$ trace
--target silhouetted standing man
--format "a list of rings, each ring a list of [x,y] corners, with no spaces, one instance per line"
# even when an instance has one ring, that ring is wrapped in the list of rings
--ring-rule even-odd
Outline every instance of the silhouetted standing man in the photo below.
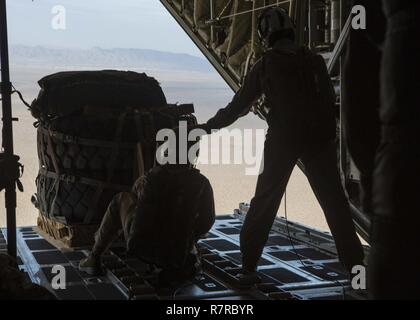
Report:
[[[285,10],[278,8],[269,8],[262,13],[259,20],[259,37],[268,50],[248,74],[241,88],[227,107],[218,111],[216,115],[201,127],[209,133],[213,129],[219,129],[229,125],[248,112],[255,101],[264,95],[269,112],[267,118],[269,127],[265,143],[263,172],[259,175],[255,194],[241,232],[241,247],[244,273],[254,273],[279,207],[285,189],[292,171],[299,158],[304,165],[306,175],[323,210],[337,246],[339,257],[349,272],[354,265],[363,264],[363,250],[354,228],[347,199],[343,191],[337,166],[336,143],[336,128],[334,112],[335,94],[327,72],[324,60],[303,47],[297,46],[294,42],[294,26]]]

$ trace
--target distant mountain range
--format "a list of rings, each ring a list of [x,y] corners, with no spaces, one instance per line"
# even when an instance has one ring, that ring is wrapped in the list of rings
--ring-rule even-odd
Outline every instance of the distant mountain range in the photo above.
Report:
[[[65,66],[70,67],[84,67],[117,68],[133,69],[176,70],[202,72],[209,72],[213,70],[208,62],[202,58],[186,54],[182,54],[145,49],[125,49],[121,48],[109,49],[96,48],[88,49],[71,49],[51,48],[40,46],[33,47],[20,45],[14,45],[10,47],[10,63],[59,67]]]

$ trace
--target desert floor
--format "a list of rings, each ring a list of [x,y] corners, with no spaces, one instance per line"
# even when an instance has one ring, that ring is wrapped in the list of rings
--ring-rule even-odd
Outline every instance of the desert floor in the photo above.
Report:
[[[224,106],[231,100],[232,92],[216,74],[183,74],[179,72],[167,72],[163,70],[148,72],[160,80],[169,102],[194,103],[199,121],[205,121],[219,109]],[[20,120],[14,124],[15,153],[21,156],[21,160],[25,167],[25,172],[22,179],[25,189],[25,193],[18,193],[17,223],[21,226],[26,225],[36,225],[37,212],[30,200],[32,195],[36,192],[35,181],[38,169],[38,160],[36,146],[36,130],[32,125],[35,120],[19,100],[17,95],[13,95],[13,115]],[[256,183],[256,176],[245,176],[245,165],[220,165],[200,165],[199,169],[208,177],[214,190],[217,214],[231,213],[241,202],[249,202],[254,192]],[[293,173],[287,189],[287,213],[290,220],[300,222],[324,230],[328,230],[323,214],[303,173],[297,167]],[[29,102],[35,98],[39,89],[36,82],[43,76],[59,70],[54,68],[50,69],[12,65],[12,80],[15,85],[24,95]],[[242,128],[265,129],[265,124],[255,116],[251,114],[237,122],[233,127]],[[4,195],[3,192],[0,196],[0,226],[4,226],[6,222],[4,203]],[[282,203],[278,215],[284,215],[284,203]]]

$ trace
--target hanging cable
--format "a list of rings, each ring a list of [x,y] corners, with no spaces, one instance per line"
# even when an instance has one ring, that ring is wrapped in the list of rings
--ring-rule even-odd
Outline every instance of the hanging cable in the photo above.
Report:
[[[17,94],[19,98],[25,106],[27,106],[30,110],[31,106],[24,98],[21,92],[15,88],[13,84],[11,84],[13,91],[12,90],[11,94],[16,93],[17,93]],[[0,98],[0,102],[2,99],[3,98]]]
[[[17,93],[19,97],[23,104],[29,108],[30,109],[31,109],[31,105],[28,103],[26,101],[23,96],[21,92],[15,88],[13,84],[12,85],[13,90],[12,93]]]
[[[283,1],[268,5],[267,5],[260,7],[251,9],[236,13],[230,14],[231,15],[221,16],[220,16],[215,19],[219,21],[222,20],[229,19],[234,17],[242,15],[259,11],[269,8],[278,6],[282,4],[290,3],[293,0],[285,0],[287,1]]]
[[[286,187],[284,194],[284,209],[286,224],[286,229],[288,236],[290,242],[292,246],[292,249],[298,259],[303,267],[304,267],[308,266],[302,261],[301,257],[297,252],[292,239],[289,227],[289,224],[287,210],[287,189]]]
[[[224,7],[220,13],[216,18],[216,20],[219,20],[227,9],[232,2],[232,0],[229,0],[225,7]]]

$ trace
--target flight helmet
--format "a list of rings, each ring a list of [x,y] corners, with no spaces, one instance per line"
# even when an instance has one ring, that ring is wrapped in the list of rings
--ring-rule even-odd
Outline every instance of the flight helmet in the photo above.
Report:
[[[287,38],[293,41],[295,40],[295,27],[287,11],[280,7],[271,7],[264,10],[259,17],[258,22],[258,36],[260,41],[265,47],[270,48],[280,39]]]

